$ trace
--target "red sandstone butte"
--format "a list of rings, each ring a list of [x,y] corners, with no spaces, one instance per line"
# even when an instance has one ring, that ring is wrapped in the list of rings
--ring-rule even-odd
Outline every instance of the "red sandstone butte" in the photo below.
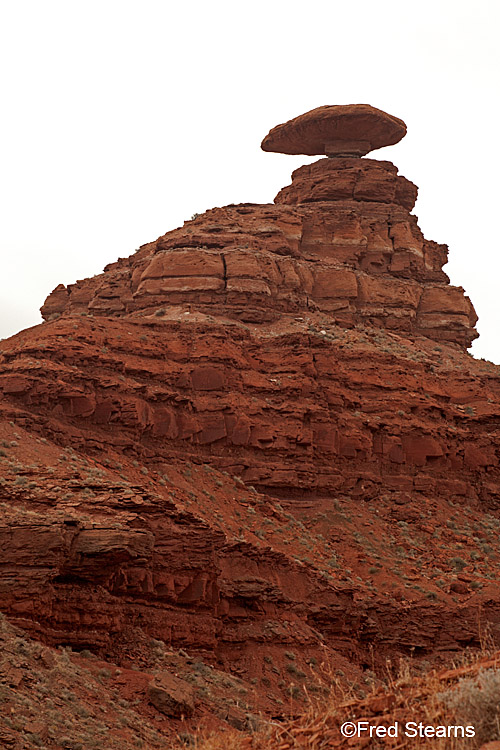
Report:
[[[328,660],[355,682],[367,666],[385,668],[386,659],[409,653],[429,659],[479,643],[478,623],[490,625],[493,639],[500,641],[500,596],[494,579],[500,572],[497,538],[500,525],[500,368],[466,353],[476,335],[474,308],[461,287],[452,286],[443,270],[449,249],[424,237],[411,211],[418,191],[391,163],[348,156],[324,159],[296,170],[273,204],[216,207],[110,265],[100,275],[56,288],[41,307],[45,322],[0,343],[0,461],[2,509],[0,528],[0,605],[9,620],[46,644],[93,651],[128,671],[147,712],[153,712],[159,683],[184,685],[161,675],[170,672],[194,688],[176,714],[211,715],[241,728],[248,718],[230,699],[236,689],[246,690],[248,710],[276,716],[289,699],[290,682],[299,687],[298,704],[318,681],[311,659]],[[365,123],[362,137],[378,142]]]

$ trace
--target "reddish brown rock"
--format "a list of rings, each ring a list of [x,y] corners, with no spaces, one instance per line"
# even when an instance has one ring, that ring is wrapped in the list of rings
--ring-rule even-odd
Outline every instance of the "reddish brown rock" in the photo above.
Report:
[[[287,652],[295,654],[294,686],[310,683],[306,658],[329,659],[354,680],[364,668],[410,652],[428,657],[479,642],[478,623],[490,622],[495,638],[500,626],[500,599],[491,572],[500,572],[497,542],[500,506],[500,377],[496,366],[470,357],[465,350],[475,336],[473,308],[461,287],[452,287],[443,271],[448,248],[425,239],[409,210],[414,190],[388,163],[346,158],[321,161],[295,176],[285,200],[274,205],[245,204],[214,209],[107,267],[101,275],[56,289],[42,308],[48,322],[0,342],[0,605],[9,618],[49,644],[94,650],[128,669],[133,661],[160,669],[145,643],[160,639],[167,650],[186,650],[227,672],[267,686],[246,696],[270,716],[288,698]],[[238,722],[243,718],[216,701],[202,709]],[[467,576],[467,596],[452,596],[461,569]],[[315,178],[332,182],[316,191]],[[141,676],[141,691],[147,696],[147,677]]]
[[[350,155],[363,156],[375,149],[394,144],[401,140],[406,133],[406,125],[402,120],[366,104],[321,106],[272,129],[260,145],[264,151],[275,151],[288,154],[343,156]]]
[[[470,593],[470,590],[467,584],[461,581],[456,581],[451,583],[450,588],[450,592],[462,595],[466,595]]]
[[[418,189],[413,183],[398,174],[397,168],[389,162],[368,159],[344,158],[332,158],[321,160],[299,168],[292,173],[292,184],[282,189],[275,198],[275,202],[292,205],[317,201],[370,201],[400,205],[409,211],[414,207]]]
[[[182,228],[169,233],[133,256],[109,267],[102,275],[70,286],[65,294],[57,293],[58,306],[42,307],[42,313],[53,319],[63,313],[81,313],[85,310],[97,316],[126,315],[140,316],[156,313],[174,315],[186,305],[195,307],[200,312],[258,324],[285,319],[287,315],[316,310],[329,312],[331,322],[351,327],[365,322],[410,335],[423,335],[438,341],[452,341],[466,348],[477,335],[473,327],[477,318],[470,302],[460,288],[450,287],[442,268],[447,259],[447,248],[424,239],[413,217],[401,205],[374,201],[339,200],[302,203],[296,206],[236,206],[213,210]],[[110,297],[110,289],[118,290],[121,285],[128,290],[124,297]],[[226,237],[218,230],[227,223],[233,232]],[[178,250],[195,242],[198,250]],[[220,247],[213,248],[215,238]]]
[[[68,289],[63,284],[59,284],[46,299],[41,309],[42,316],[47,320],[51,318],[52,316],[60,314],[66,307],[68,295]]]
[[[194,711],[194,695],[192,687],[185,681],[169,673],[164,672],[155,676],[154,680],[148,684],[148,697],[151,703],[162,713],[170,717],[188,717],[192,715]]]

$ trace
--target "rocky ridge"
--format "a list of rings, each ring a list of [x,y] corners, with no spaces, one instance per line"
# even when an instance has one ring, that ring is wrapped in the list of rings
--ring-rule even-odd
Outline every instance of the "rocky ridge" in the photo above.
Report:
[[[50,321],[67,312],[109,316],[149,314],[165,308],[193,304],[200,313],[218,314],[247,323],[273,323],[291,314],[329,312],[329,321],[347,328],[360,324],[457,343],[466,348],[477,335],[474,327],[477,317],[462,288],[451,286],[442,266],[447,262],[447,247],[425,239],[411,213],[418,190],[388,162],[345,158],[325,159],[294,171],[292,185],[279,192],[275,205],[243,205],[214,209],[138,250],[136,254],[108,266],[102,274],[74,285],[57,287],[42,306],[43,318]]]

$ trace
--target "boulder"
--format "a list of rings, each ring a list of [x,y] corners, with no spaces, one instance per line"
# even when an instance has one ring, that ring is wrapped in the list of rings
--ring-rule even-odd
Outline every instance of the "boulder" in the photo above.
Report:
[[[192,715],[194,711],[194,693],[189,683],[174,675],[167,672],[163,672],[155,676],[153,681],[149,683],[147,693],[149,701],[162,713],[173,718],[188,717]]]
[[[274,127],[264,139],[261,146],[264,151],[274,151],[279,153],[313,155],[318,154],[363,156],[373,150],[399,142],[406,135],[406,124],[401,120],[368,104],[352,104],[350,105],[330,105],[318,107],[287,122]]]

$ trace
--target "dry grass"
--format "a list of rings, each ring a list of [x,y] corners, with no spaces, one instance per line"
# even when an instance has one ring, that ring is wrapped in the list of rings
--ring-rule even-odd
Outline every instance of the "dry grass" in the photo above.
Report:
[[[484,647],[480,654],[463,656],[462,663],[445,670],[431,670],[424,674],[417,674],[411,661],[401,661],[396,674],[389,668],[384,684],[375,686],[366,698],[360,699],[334,681],[329,696],[322,700],[310,699],[307,709],[300,715],[283,722],[263,722],[263,727],[250,736],[233,731],[216,733],[195,739],[195,750],[325,750],[335,748],[390,748],[394,750],[407,750],[432,746],[436,750],[473,750],[481,747],[484,742],[500,739],[499,719],[500,711],[500,652]],[[399,722],[398,738],[366,738],[347,741],[339,731],[344,721],[367,721],[370,725],[384,727]],[[406,722],[422,722],[424,726],[439,727],[474,726],[475,737],[468,739],[450,729],[451,737],[405,737],[404,726]]]
[[[348,688],[332,667],[324,664],[317,669],[316,680],[329,688],[321,697],[309,695],[305,710],[299,710],[299,704],[290,696],[287,720],[274,721],[262,716],[260,726],[242,733],[230,728],[210,733],[195,729],[195,723],[186,725],[175,741],[173,724],[159,724],[146,704],[141,703],[142,687],[136,700],[123,699],[116,689],[111,672],[99,661],[80,654],[76,658],[69,650],[51,649],[33,641],[0,617],[0,746],[33,750],[39,747],[55,750],[119,749],[124,750],[188,750],[330,750],[338,748],[387,748],[395,750],[430,747],[440,750],[477,750],[485,742],[500,739],[500,652],[487,642],[477,654],[465,653],[459,662],[446,669],[422,669],[422,663],[404,659],[394,668],[388,663],[384,680],[372,677],[368,693],[362,697],[359,684]],[[400,732],[397,738],[365,738],[349,742],[340,736],[342,722],[364,720],[374,727],[387,727],[399,721]],[[404,723],[410,721],[432,727],[473,725],[477,734],[471,740],[453,736],[444,738],[408,737],[404,735]]]

